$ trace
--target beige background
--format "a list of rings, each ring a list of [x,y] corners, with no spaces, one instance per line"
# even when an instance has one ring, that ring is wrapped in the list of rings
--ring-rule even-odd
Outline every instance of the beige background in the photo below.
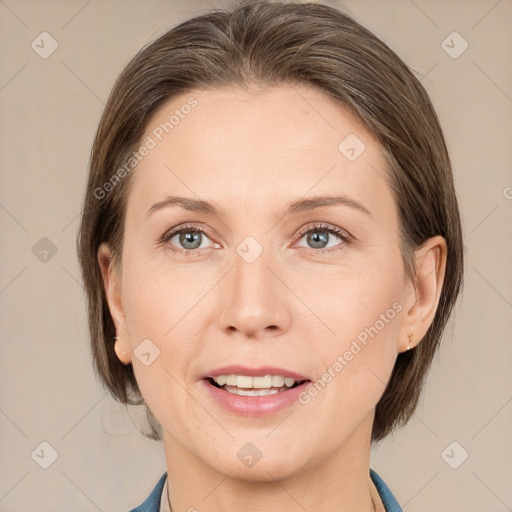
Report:
[[[0,208],[1,257],[0,280],[1,341],[0,380],[0,510],[8,512],[91,511],[127,511],[145,498],[165,469],[162,445],[144,438],[137,432],[138,411],[118,406],[95,380],[89,352],[84,300],[75,250],[75,238],[92,136],[113,81],[132,55],[142,46],[177,23],[223,2],[155,0],[144,2],[114,0],[38,1],[0,0],[0,155],[1,167]],[[432,1],[422,0],[351,0],[327,3],[344,9],[383,39],[416,71],[431,95],[445,129],[463,216],[467,254],[465,290],[429,378],[421,405],[410,425],[372,451],[372,463],[393,491],[405,511],[493,512],[512,510],[512,384],[511,367],[512,299],[512,70],[510,65],[512,6],[511,0]],[[30,45],[45,30],[58,42],[58,49],[45,60]],[[452,58],[441,44],[455,30],[470,46],[457,58]],[[38,464],[50,461],[51,449],[40,442],[48,442],[59,456],[46,470]],[[457,470],[449,466],[461,461],[465,450],[470,456]],[[462,49],[463,40],[455,38],[452,52]],[[50,245],[47,236],[58,252],[42,254]]]

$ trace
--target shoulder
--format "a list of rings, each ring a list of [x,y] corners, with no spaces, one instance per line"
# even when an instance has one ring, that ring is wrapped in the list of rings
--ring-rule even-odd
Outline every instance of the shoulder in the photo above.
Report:
[[[168,473],[164,473],[146,500],[142,504],[135,508],[129,512],[159,512],[160,506],[161,497],[165,482],[167,474]]]
[[[384,505],[387,512],[402,512],[402,509],[390,490],[385,483],[377,473],[370,467],[370,475],[379,493],[381,499]]]

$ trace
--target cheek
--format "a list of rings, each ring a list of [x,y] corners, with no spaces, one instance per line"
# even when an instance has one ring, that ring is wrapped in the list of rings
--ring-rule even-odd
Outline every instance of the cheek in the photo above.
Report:
[[[392,333],[396,334],[400,320],[401,305],[399,301],[403,295],[404,283],[402,266],[395,258],[389,257],[386,264],[370,261],[337,268],[321,269],[315,272],[309,272],[306,280],[302,280],[300,297],[317,314],[318,322],[315,323],[325,342],[321,345],[329,352],[335,349],[343,348],[344,341],[359,338],[363,343],[370,329],[374,338],[377,334],[374,328],[387,339]]]
[[[183,388],[179,383],[187,382],[190,377],[190,361],[195,359],[200,348],[200,326],[199,318],[205,318],[205,301],[201,301],[211,284],[206,274],[204,280],[188,268],[173,266],[168,263],[164,264],[158,259],[150,258],[133,250],[125,260],[123,270],[123,299],[130,341],[133,354],[132,360],[136,378],[143,395],[150,403],[154,394],[160,395],[163,389],[179,399]],[[137,357],[143,352],[142,346],[145,354],[149,351],[151,363],[146,366],[143,358]]]
[[[128,326],[133,344],[141,337],[163,339],[173,326],[173,322],[181,316],[184,302],[188,302],[189,297],[194,296],[198,281],[190,279],[186,283],[186,292],[184,292],[184,283],[180,276],[180,270],[147,254],[144,250],[129,249],[127,243],[126,257],[123,263],[123,299]]]
[[[331,407],[332,415],[339,419],[346,416],[347,411],[363,418],[377,403],[385,388],[397,356],[396,345],[404,308],[401,303],[404,281],[400,257],[381,258],[386,264],[378,262],[334,270],[327,276],[310,276],[309,285],[303,287],[305,301],[323,322],[316,322],[318,335],[310,334],[312,342],[312,356],[316,361],[315,366],[320,369],[318,392],[327,403],[343,404],[343,408]],[[317,283],[316,287],[312,286],[313,282]]]
[[[183,290],[184,283],[176,272],[161,267],[157,270],[152,264],[128,272],[124,289],[126,294],[125,310],[133,354],[132,362],[137,383],[144,399],[154,415],[167,430],[174,432],[181,432],[185,426],[199,428],[199,422],[193,411],[197,412],[192,399],[185,389],[190,375],[190,362],[194,360],[198,348],[190,321],[195,311],[190,311],[200,292],[202,287],[191,283],[190,279],[185,281],[190,283],[186,288],[186,294]],[[144,358],[139,358],[143,340],[152,340],[143,351],[150,354],[150,365],[144,364]]]

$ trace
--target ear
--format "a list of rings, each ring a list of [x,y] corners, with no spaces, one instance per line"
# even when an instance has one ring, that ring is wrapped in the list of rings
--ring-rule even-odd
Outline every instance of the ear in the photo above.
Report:
[[[426,240],[415,252],[415,271],[414,280],[411,284],[411,288],[404,300],[406,305],[406,314],[405,321],[401,329],[398,344],[398,351],[403,352],[415,346],[422,340],[433,321],[438,306],[445,275],[447,256],[447,247],[445,239],[439,235]]]
[[[99,265],[101,270],[105,292],[110,312],[116,326],[116,339],[114,347],[117,356],[123,364],[130,364],[132,355],[126,323],[126,319],[122,297],[121,280],[114,264],[113,256],[107,244],[103,243],[99,247],[97,255]]]

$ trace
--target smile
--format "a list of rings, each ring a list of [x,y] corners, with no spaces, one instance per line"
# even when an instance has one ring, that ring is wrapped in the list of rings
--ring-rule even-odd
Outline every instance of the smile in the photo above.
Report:
[[[245,366],[237,364],[232,364],[207,371],[200,378],[200,385],[206,401],[211,401],[225,411],[233,414],[245,416],[262,416],[271,415],[292,406],[299,401],[298,397],[312,382],[308,375],[287,368],[266,365],[256,366]]]
[[[220,375],[216,377],[207,379],[212,385],[229,393],[241,396],[265,396],[279,393],[295,387],[305,381],[298,381],[293,378],[280,375],[270,375],[258,376],[236,375]]]

